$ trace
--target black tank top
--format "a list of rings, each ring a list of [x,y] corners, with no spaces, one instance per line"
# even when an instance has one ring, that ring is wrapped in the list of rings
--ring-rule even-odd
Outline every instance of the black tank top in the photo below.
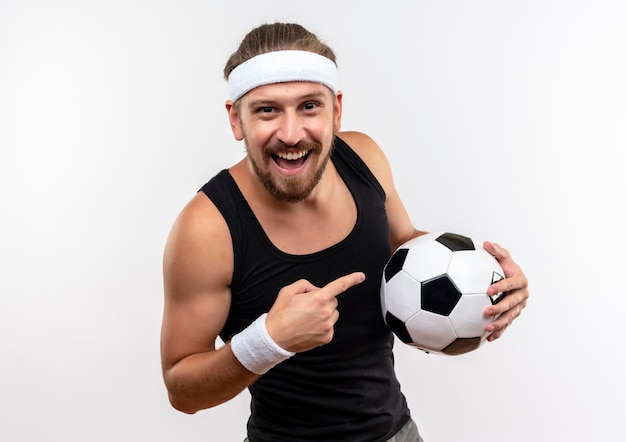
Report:
[[[393,336],[383,321],[379,293],[382,270],[390,255],[389,228],[384,205],[386,195],[375,177],[353,150],[340,138],[336,138],[331,160],[353,196],[357,209],[357,220],[351,233],[342,241],[326,249],[308,255],[293,255],[282,252],[271,243],[228,171],[224,169],[201,189],[213,202],[226,220],[233,241],[234,267],[231,289],[232,297],[230,312],[220,336],[225,342],[271,308],[280,288],[303,278],[320,287],[341,276],[356,271],[363,271],[366,275],[366,281],[338,296],[339,319],[335,326],[335,336],[329,344],[298,354],[273,368],[249,387],[251,398],[251,415],[248,421],[248,437],[251,442],[278,441],[356,441],[387,441],[408,421],[409,412],[394,371],[392,350]]]

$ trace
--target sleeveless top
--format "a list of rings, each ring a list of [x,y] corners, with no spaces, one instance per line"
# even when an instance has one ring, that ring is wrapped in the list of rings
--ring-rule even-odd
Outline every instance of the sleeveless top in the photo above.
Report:
[[[339,317],[331,343],[295,355],[273,368],[248,387],[251,397],[251,414],[247,424],[250,442],[277,441],[387,441],[408,421],[410,414],[394,370],[393,335],[383,321],[380,303],[380,284],[383,268],[391,254],[388,223],[384,206],[385,194],[379,183],[357,154],[336,136],[331,160],[353,196],[357,210],[357,220],[349,236],[331,247],[307,255],[293,255],[282,252],[272,244],[228,171],[224,169],[201,189],[219,209],[229,228],[233,243],[234,267],[231,288],[232,299],[229,314],[220,336],[225,343],[272,307],[280,288],[303,278],[320,287],[341,276],[356,271],[363,271],[367,277],[364,282],[337,296]]]

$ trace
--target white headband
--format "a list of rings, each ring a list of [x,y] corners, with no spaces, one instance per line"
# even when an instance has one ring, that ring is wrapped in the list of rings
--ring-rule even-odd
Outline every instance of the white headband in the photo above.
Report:
[[[233,69],[228,78],[230,97],[233,103],[254,88],[264,85],[285,82],[298,81],[313,82],[325,85],[336,94],[338,90],[338,77],[337,68],[334,62],[328,58],[313,52],[298,50],[284,50],[260,54],[246,61]]]

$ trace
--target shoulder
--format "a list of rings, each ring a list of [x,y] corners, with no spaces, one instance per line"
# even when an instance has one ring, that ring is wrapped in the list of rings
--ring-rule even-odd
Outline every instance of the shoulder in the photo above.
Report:
[[[340,132],[336,135],[348,144],[367,166],[374,175],[379,181],[386,192],[388,187],[391,183],[391,170],[387,159],[383,151],[374,139],[362,132],[352,131]]]
[[[210,276],[213,284],[220,285],[229,284],[232,273],[232,242],[227,224],[220,212],[210,199],[202,192],[198,192],[186,205],[175,220],[168,237],[164,254],[164,267],[165,277],[180,280],[194,281],[199,284],[206,284],[210,281],[201,281],[203,276]],[[212,268],[210,275],[206,272],[206,268]]]
[[[206,194],[202,192],[198,192],[185,206],[175,220],[171,233],[192,239],[198,239],[194,237],[218,234],[227,232],[226,224],[221,214],[215,205]]]
[[[367,160],[378,155],[382,154],[382,150],[374,140],[368,135],[362,132],[354,131],[347,131],[343,132],[339,132],[337,136],[347,143],[363,160],[367,162]]]
[[[342,132],[337,134],[339,138],[343,139],[356,153],[364,162],[379,182],[386,194],[385,206],[389,223],[390,235],[393,246],[393,249],[416,235],[416,231],[395,187],[391,167],[383,151],[373,139],[367,135],[359,132]]]

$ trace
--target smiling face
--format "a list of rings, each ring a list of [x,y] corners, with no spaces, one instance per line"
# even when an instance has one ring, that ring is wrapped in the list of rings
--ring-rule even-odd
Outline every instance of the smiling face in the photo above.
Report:
[[[341,92],[335,96],[327,87],[316,83],[302,82],[290,82],[265,85],[254,89],[242,97],[236,107],[227,101],[231,127],[236,139],[245,141],[249,165],[271,195],[278,200],[289,202],[301,201],[309,196],[321,179],[331,154],[334,135],[339,130],[341,115]]]

